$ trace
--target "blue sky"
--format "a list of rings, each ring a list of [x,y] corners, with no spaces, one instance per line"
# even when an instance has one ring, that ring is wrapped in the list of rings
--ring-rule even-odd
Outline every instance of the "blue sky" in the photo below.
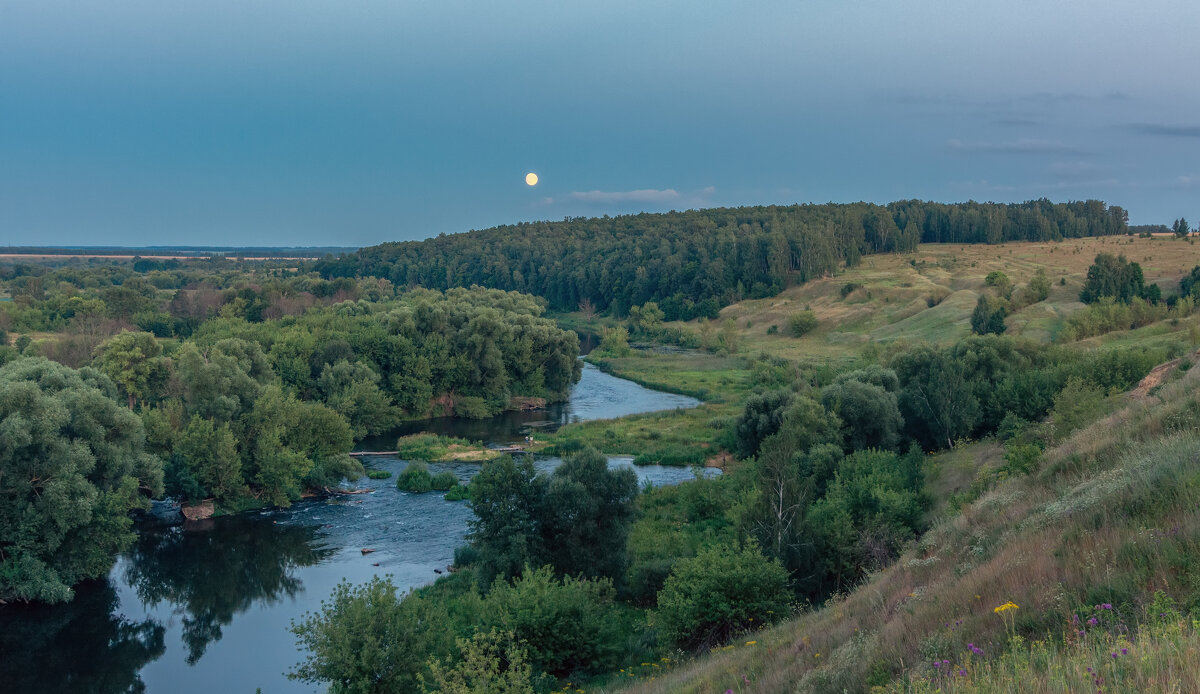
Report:
[[[804,0],[789,2],[566,1],[528,2],[245,0],[0,0],[0,244],[355,245],[425,237],[515,221],[723,205],[920,198],[944,201],[1099,198],[1128,208],[1133,223],[1169,223],[1179,215],[1200,222],[1200,3],[1167,1]],[[536,188],[523,183],[528,170],[542,177]]]

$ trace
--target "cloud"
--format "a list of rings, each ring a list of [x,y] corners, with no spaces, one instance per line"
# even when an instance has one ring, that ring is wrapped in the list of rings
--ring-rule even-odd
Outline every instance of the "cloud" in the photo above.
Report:
[[[1088,151],[1057,141],[1026,138],[1021,138],[1011,142],[992,143],[982,142],[970,143],[955,138],[948,140],[947,145],[951,150],[967,153],[982,153],[1020,155],[1062,155],[1066,154],[1082,156],[1092,154]]]
[[[671,189],[642,189],[627,191],[604,191],[596,190],[570,193],[570,198],[574,200],[595,203],[643,202],[648,203],[666,203],[678,201],[681,197],[677,190]]]
[[[1163,136],[1175,137],[1200,138],[1200,126],[1196,125],[1168,125],[1145,123],[1139,123],[1128,126],[1131,131],[1139,134]]]

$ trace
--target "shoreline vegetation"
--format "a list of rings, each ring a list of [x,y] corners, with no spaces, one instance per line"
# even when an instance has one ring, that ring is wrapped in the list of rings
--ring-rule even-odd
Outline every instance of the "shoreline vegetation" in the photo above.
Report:
[[[413,461],[396,478],[397,489],[466,498],[476,519],[449,576],[402,596],[388,580],[340,587],[320,611],[292,624],[309,657],[291,676],[309,682],[380,682],[397,691],[469,677],[516,677],[519,692],[895,691],[990,691],[992,680],[1033,682],[1031,691],[1102,688],[1098,682],[1182,687],[1200,677],[1171,651],[1194,652],[1200,593],[1200,492],[1193,464],[1199,452],[1200,253],[1190,236],[1135,238],[1118,207],[1096,203],[946,206],[912,202],[735,209],[522,225],[370,249],[297,267],[222,265],[219,272],[157,261],[89,267],[21,265],[0,273],[9,301],[1,305],[0,401],[95,413],[128,436],[119,452],[87,443],[115,474],[96,481],[110,525],[77,527],[63,548],[105,532],[107,554],[85,567],[62,566],[27,542],[0,573],[0,597],[66,601],[73,581],[102,574],[128,541],[127,511],[164,492],[213,501],[215,512],[257,502],[280,505],[364,471],[348,454],[354,442],[418,414],[481,417],[562,399],[579,372],[577,329],[600,336],[587,361],[640,385],[699,398],[700,407],[564,425],[526,448],[565,459],[552,474],[473,441],[424,433],[400,438],[395,455]],[[629,470],[607,470],[605,455],[633,455],[635,464],[720,465],[726,474],[672,486],[639,488]],[[432,474],[425,461],[479,462],[469,489],[450,473]],[[43,447],[63,446],[63,431],[30,430]],[[538,293],[459,287],[480,284]]]

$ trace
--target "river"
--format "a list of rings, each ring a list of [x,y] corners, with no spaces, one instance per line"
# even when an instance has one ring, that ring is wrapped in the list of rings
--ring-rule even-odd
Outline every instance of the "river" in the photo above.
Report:
[[[392,480],[360,480],[355,486],[374,492],[298,503],[289,509],[265,511],[206,521],[191,527],[148,520],[140,522],[136,544],[119,558],[108,578],[81,585],[72,604],[50,607],[8,606],[0,610],[0,692],[249,692],[313,692],[319,689],[286,679],[285,673],[302,659],[289,628],[292,620],[318,609],[341,579],[359,583],[389,573],[397,585],[408,588],[431,583],[452,561],[454,549],[463,543],[471,513],[465,502],[446,502],[440,493],[410,494],[395,489],[394,477],[407,463],[392,457],[375,458],[372,466],[393,472]],[[521,438],[525,432],[552,429],[564,423],[698,405],[693,398],[654,391],[586,366],[568,401],[546,411],[512,413],[488,420],[441,419],[407,425],[399,434],[424,429],[498,444]],[[642,483],[671,484],[693,478],[692,469],[655,466],[633,467]],[[448,469],[465,481],[479,469],[474,463],[430,464],[431,473]],[[391,449],[395,436],[365,442],[365,450]],[[539,470],[551,470],[562,461],[545,456],[534,461]],[[609,466],[632,466],[631,459],[613,457]]]

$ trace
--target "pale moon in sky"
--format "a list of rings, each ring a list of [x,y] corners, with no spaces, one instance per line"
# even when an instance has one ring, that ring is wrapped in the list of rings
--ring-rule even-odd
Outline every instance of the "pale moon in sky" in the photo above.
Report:
[[[535,186],[538,182],[538,177],[536,173],[530,172],[525,177],[525,182],[530,186]]]

